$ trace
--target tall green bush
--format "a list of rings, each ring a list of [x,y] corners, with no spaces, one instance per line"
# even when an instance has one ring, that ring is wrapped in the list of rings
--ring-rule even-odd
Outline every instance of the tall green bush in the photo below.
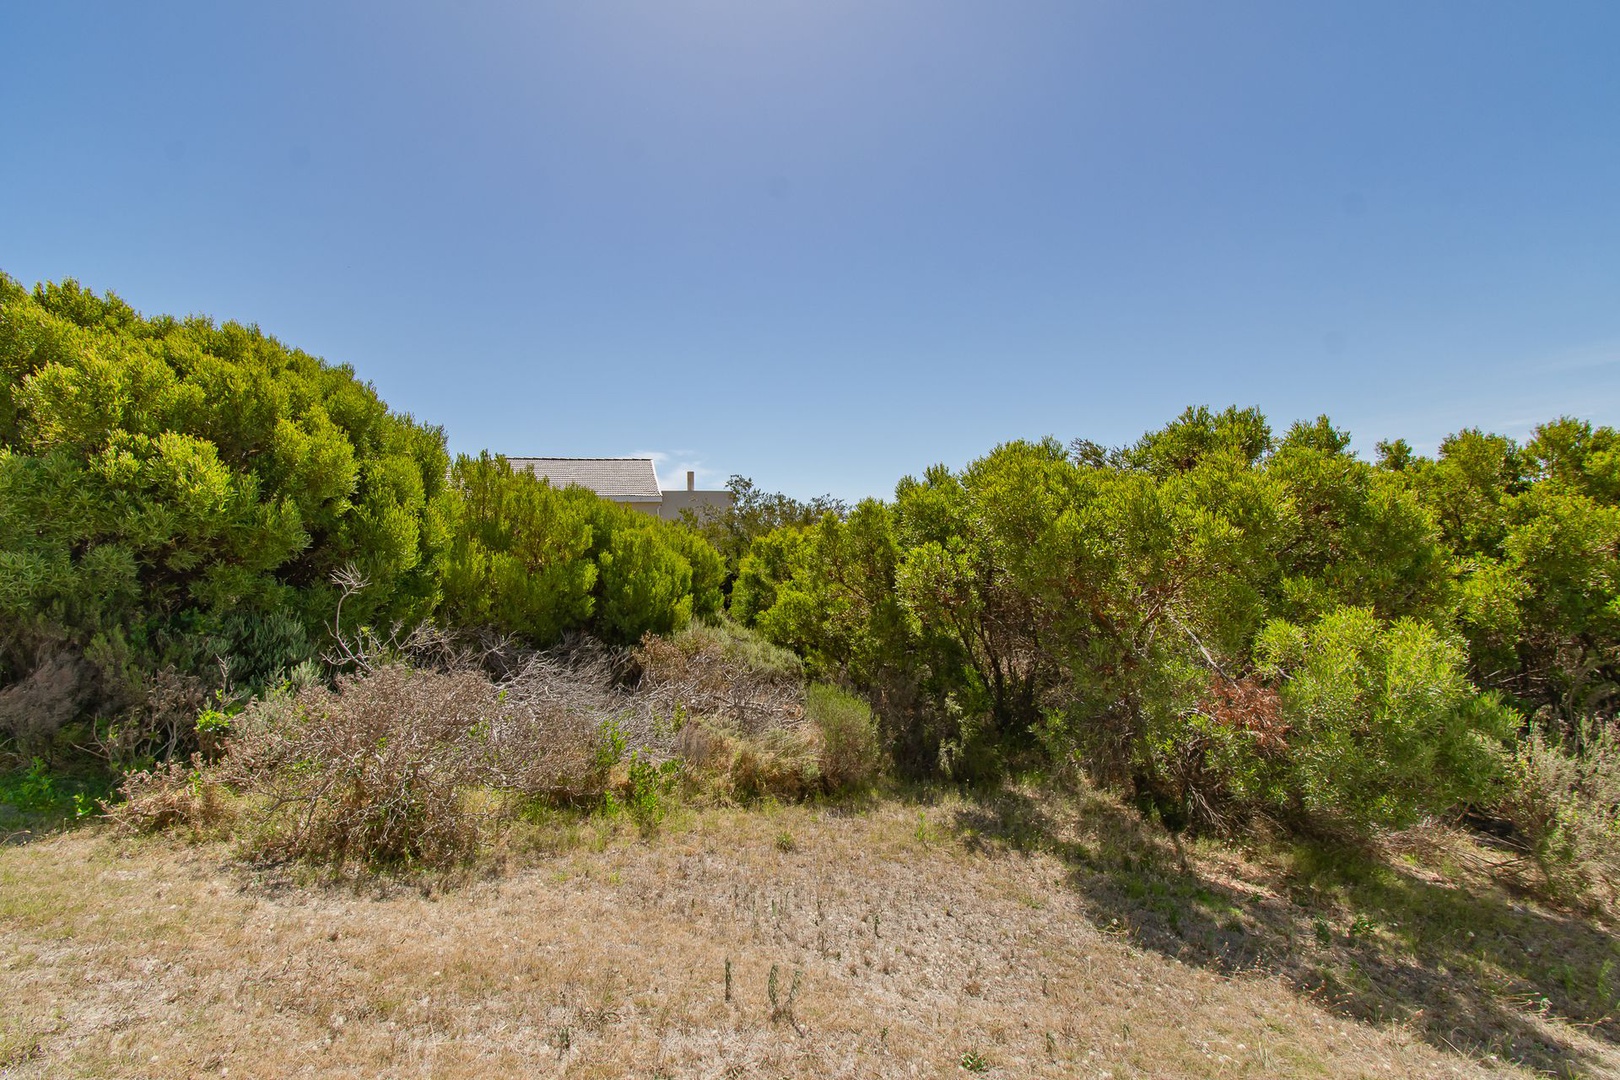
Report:
[[[1405,618],[1386,624],[1365,608],[1340,608],[1307,627],[1275,620],[1265,628],[1258,645],[1260,671],[1279,685],[1287,731],[1286,781],[1281,792],[1306,812],[1341,818],[1359,827],[1406,825],[1423,813],[1487,799],[1501,768],[1501,751],[1513,734],[1512,715],[1490,696],[1480,696],[1466,678],[1464,650],[1423,621]]]
[[[446,625],[459,628],[490,628],[538,644],[552,644],[566,631],[584,627],[593,615],[599,570],[592,555],[597,497],[579,488],[554,489],[526,472],[515,472],[505,459],[484,454],[476,458],[460,456],[452,469],[451,536],[440,563],[443,601],[439,617]]]
[[[438,601],[433,557],[443,541],[446,456],[442,433],[389,410],[353,372],[286,346],[252,326],[193,318],[143,317],[114,295],[99,296],[70,281],[28,290],[0,276],[0,684],[25,680],[51,655],[64,651],[94,661],[103,706],[138,691],[145,674],[167,667],[215,676],[222,657],[236,681],[253,686],[311,654],[337,610],[331,572],[352,563],[371,585],[343,611],[346,618],[375,622],[420,620]]]
[[[697,618],[717,617],[722,603],[723,561],[710,545],[689,527],[661,520],[601,498],[581,487],[556,489],[499,456],[459,457],[451,472],[450,537],[439,565],[443,591],[440,620],[452,628],[497,630],[537,647],[549,647],[569,631],[588,631],[613,644],[632,644],[648,633],[673,633]]]
[[[1485,668],[1482,646],[1504,646],[1544,696],[1560,685],[1581,692],[1575,710],[1600,708],[1617,637],[1609,623],[1616,544],[1605,504],[1613,440],[1575,424],[1557,426],[1556,449],[1521,454],[1509,444],[1459,436],[1472,455],[1467,474],[1448,480],[1440,463],[1389,451],[1374,465],[1351,452],[1349,436],[1325,417],[1294,424],[1278,439],[1258,411],[1194,409],[1130,447],[1111,451],[1087,442],[1006,443],[957,472],[938,466],[898,484],[894,500],[758,537],[741,561],[732,610],[774,642],[798,650],[814,673],[858,688],[876,707],[891,755],[902,768],[978,779],[1039,753],[1079,763],[1097,779],[1130,790],[1165,821],[1225,828],[1258,809],[1332,818],[1361,829],[1407,821],[1419,813],[1487,799],[1497,760],[1491,748],[1516,722],[1491,691],[1504,665]],[[1585,682],[1551,679],[1578,657]]]

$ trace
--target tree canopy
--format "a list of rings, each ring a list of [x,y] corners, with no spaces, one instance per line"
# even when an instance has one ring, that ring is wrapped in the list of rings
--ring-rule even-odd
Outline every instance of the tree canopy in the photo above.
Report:
[[[442,431],[390,410],[348,366],[327,364],[252,327],[202,318],[143,317],[112,293],[101,297],[70,281],[27,289],[0,275],[0,733],[36,724],[40,711],[107,716],[142,706],[162,671],[184,675],[204,685],[259,689],[321,654],[334,630],[415,625],[431,617],[454,627],[495,630],[541,648],[578,629],[622,643],[716,614],[722,602],[722,558],[694,531],[640,515],[581,490],[557,491],[489,456],[450,462]],[[339,572],[366,586],[347,598],[333,579]]]
[[[1611,721],[1620,663],[1620,526],[1613,431],[1566,418],[1541,426],[1527,444],[1470,430],[1449,438],[1433,460],[1385,443],[1375,464],[1360,459],[1327,416],[1293,424],[1280,439],[1257,409],[1194,408],[1131,446],[1110,451],[1089,440],[1006,443],[957,472],[940,465],[898,483],[894,499],[759,535],[741,560],[732,613],[803,655],[818,673],[861,687],[880,709],[898,763],[912,771],[978,778],[1032,761],[1075,762],[1102,780],[1132,788],[1168,820],[1216,826],[1263,807],[1284,814],[1335,816],[1362,826],[1402,823],[1417,813],[1488,797],[1499,752],[1525,724],[1575,734],[1593,717]]]

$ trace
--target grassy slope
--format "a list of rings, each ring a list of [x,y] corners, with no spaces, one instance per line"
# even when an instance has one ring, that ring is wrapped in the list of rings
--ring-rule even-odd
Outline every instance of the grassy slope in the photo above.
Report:
[[[1474,876],[1458,839],[1422,854],[1462,887],[1402,861],[1326,878],[1304,857],[1287,863],[1210,848],[1190,851],[1186,868],[1163,842],[1105,800],[1085,807],[1015,792],[987,801],[883,801],[856,813],[813,808],[679,811],[651,841],[595,821],[541,828],[505,872],[445,890],[382,884],[313,886],[244,871],[220,844],[122,839],[97,826],[0,852],[0,1068],[5,1076],[757,1076],[968,1076],[964,1061],[994,1076],[1198,1077],[1531,1075],[1542,1072],[1619,1076],[1616,1028],[1591,997],[1615,941],[1592,925],[1527,906]]]

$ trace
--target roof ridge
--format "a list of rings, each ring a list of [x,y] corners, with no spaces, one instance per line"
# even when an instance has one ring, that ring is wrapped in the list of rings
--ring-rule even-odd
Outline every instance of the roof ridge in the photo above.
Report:
[[[517,457],[508,459],[515,469],[548,478],[553,487],[582,486],[608,497],[625,497],[657,501],[661,491],[652,457]]]

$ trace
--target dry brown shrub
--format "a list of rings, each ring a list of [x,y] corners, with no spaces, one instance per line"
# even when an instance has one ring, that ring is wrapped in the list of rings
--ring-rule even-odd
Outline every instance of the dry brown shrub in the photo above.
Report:
[[[1152,807],[1164,820],[1177,822],[1175,829],[1188,828],[1207,834],[1228,835],[1256,827],[1256,800],[1240,793],[1256,786],[1256,774],[1287,754],[1289,726],[1283,717],[1280,698],[1276,690],[1250,678],[1232,679],[1213,671],[1196,710],[1175,736],[1156,749],[1153,770],[1137,769],[1129,780],[1139,807]]]
[[[0,691],[0,738],[14,739],[28,752],[49,742],[59,729],[74,719],[97,694],[99,680],[95,667],[78,654],[63,649],[44,654],[28,675]]]
[[[699,770],[724,770],[729,768],[729,763],[734,752],[732,739],[702,722],[694,720],[683,725],[676,735],[674,749],[677,755]]]
[[[599,798],[606,787],[609,762],[603,755],[602,724],[617,717],[624,727],[633,711],[611,686],[610,659],[606,654],[584,654],[565,659],[555,655],[535,655],[497,688],[498,709],[492,714],[485,750],[485,782],[490,786],[556,802],[580,804]]]
[[[187,828],[198,838],[220,832],[232,817],[218,778],[205,768],[199,755],[193,754],[189,767],[175,760],[148,770],[127,773],[120,787],[122,801],[103,805],[107,816],[118,828],[130,833],[151,833],[177,828]]]
[[[810,729],[780,729],[754,735],[744,735],[695,718],[683,726],[673,743],[676,754],[702,776],[713,777],[714,793],[745,803],[766,798],[792,803],[829,790],[821,765],[820,741]]]
[[[300,859],[335,865],[444,867],[466,860],[533,804],[588,806],[601,802],[616,777],[623,784],[621,756],[653,765],[674,753],[718,780],[724,792],[743,798],[802,799],[822,789],[821,728],[805,724],[802,673],[795,659],[739,632],[706,628],[671,639],[647,639],[632,658],[583,640],[547,654],[523,653],[504,647],[464,647],[442,636],[347,645],[352,671],[331,688],[319,686],[257,700],[233,720],[219,760],[199,774],[241,793],[240,827],[249,853],[270,860]],[[135,782],[143,802],[121,812],[156,829],[181,819],[157,811],[157,792],[179,791],[183,778],[176,773],[171,784]],[[638,676],[635,691],[623,688],[627,667]],[[499,682],[487,675],[496,652]]]
[[[307,859],[341,866],[352,860],[374,865],[447,866],[469,858],[489,832],[499,828],[513,796],[579,803],[602,797],[610,763],[599,751],[601,715],[595,689],[551,660],[539,657],[498,687],[477,670],[425,671],[390,663],[341,680],[335,690],[319,688],[257,702],[238,718],[219,772],[253,799],[258,822],[249,846],[261,857]],[[492,792],[500,797],[479,799],[478,792]]]
[[[766,797],[796,802],[814,795],[858,789],[871,782],[883,764],[871,710],[864,702],[828,686],[810,686],[805,711],[810,722],[748,734],[721,719],[691,718],[676,732],[671,751],[697,771],[720,778],[728,794],[744,802]]]
[[[652,719],[655,737],[659,718],[674,722],[674,735],[666,747],[690,765],[717,778],[725,794],[746,802],[769,796],[784,801],[798,801],[823,790],[819,733],[806,723],[806,695],[802,664],[791,654],[729,624],[695,626],[671,638],[645,637],[630,659],[639,674],[634,695],[636,716]]]
[[[459,861],[475,848],[479,822],[464,806],[465,790],[478,781],[480,735],[496,705],[494,688],[482,675],[468,672],[441,675],[390,664],[341,681],[336,690],[310,689],[292,697],[257,703],[238,718],[221,770],[259,803],[261,818],[252,846],[256,854],[270,858],[304,858],[341,865],[351,859],[372,864],[443,865]]]
[[[1274,754],[1286,751],[1289,726],[1283,718],[1280,697],[1276,690],[1253,679],[1212,678],[1199,710],[1229,730],[1247,735],[1256,751],[1262,754]]]
[[[815,744],[800,733],[779,730],[751,739],[739,740],[728,771],[732,792],[737,798],[746,801],[767,797],[789,802],[803,800],[821,789],[821,776]]]
[[[824,786],[817,745],[806,731],[778,730],[755,736],[741,735],[696,719],[685,724],[675,738],[675,753],[700,774],[712,777],[718,786],[717,794],[747,803],[766,797],[785,802],[801,801],[821,792]]]
[[[208,688],[201,678],[169,667],[148,676],[139,688],[136,702],[100,734],[101,753],[114,765],[152,760],[169,761],[185,756],[196,744],[196,720],[208,697]]]
[[[804,717],[804,683],[802,666],[795,656],[727,624],[716,626],[697,625],[673,637],[646,636],[631,657],[640,674],[635,693],[645,707],[668,717],[683,713],[718,718],[745,735],[801,724]]]

